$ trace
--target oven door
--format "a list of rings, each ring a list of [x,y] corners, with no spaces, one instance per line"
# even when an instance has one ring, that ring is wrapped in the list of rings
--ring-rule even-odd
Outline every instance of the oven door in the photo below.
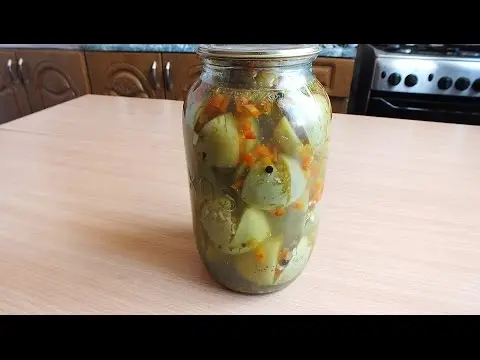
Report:
[[[407,93],[402,93],[371,91],[370,98],[367,107],[366,115],[382,117],[388,117],[428,121],[452,123],[475,125],[480,125],[480,97],[471,98],[454,96],[445,96]]]

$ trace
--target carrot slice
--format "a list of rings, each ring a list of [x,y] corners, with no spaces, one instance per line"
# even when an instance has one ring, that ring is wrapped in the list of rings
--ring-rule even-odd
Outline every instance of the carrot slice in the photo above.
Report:
[[[279,209],[274,212],[274,215],[277,216],[281,216],[285,214],[286,213],[285,209],[281,208],[283,209]]]
[[[296,201],[293,205],[294,208],[300,210],[302,210],[304,206],[303,202],[300,201]]]
[[[226,113],[229,103],[230,99],[225,95],[221,94],[215,94],[210,98],[209,105],[214,108],[219,110],[224,113],[225,111]]]
[[[257,117],[261,115],[262,114],[260,110],[257,109],[255,105],[249,104],[245,104],[244,107],[252,116]]]
[[[243,160],[247,165],[251,166],[253,165],[255,161],[254,157],[250,154],[246,154],[243,156]]]
[[[241,179],[237,179],[231,186],[234,190],[237,190],[241,188],[243,184],[243,179],[239,178]]]
[[[260,110],[261,108],[262,113],[267,115],[271,113],[272,109],[272,103],[268,101],[263,101],[259,104]]]

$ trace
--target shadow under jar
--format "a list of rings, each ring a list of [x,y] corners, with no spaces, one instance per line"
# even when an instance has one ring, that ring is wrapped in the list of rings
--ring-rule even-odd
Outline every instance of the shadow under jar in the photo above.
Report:
[[[332,115],[331,106],[327,93],[312,72],[312,61],[317,57],[319,49],[316,45],[201,45],[197,52],[203,60],[203,68],[200,78],[190,89],[184,106],[183,128],[189,177],[194,230],[199,254],[209,273],[218,283],[233,291],[251,294],[271,293],[287,286],[302,272],[309,259],[315,244],[328,153],[329,129]]]

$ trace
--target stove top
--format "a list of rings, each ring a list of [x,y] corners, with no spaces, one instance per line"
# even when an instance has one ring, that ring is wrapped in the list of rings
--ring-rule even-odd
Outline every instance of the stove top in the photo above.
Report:
[[[452,44],[373,44],[374,47],[385,52],[393,54],[407,54],[429,56],[458,57],[461,58],[480,58],[480,45]]]
[[[375,50],[376,57],[372,89],[391,92],[444,95],[466,97],[480,97],[480,45],[444,44],[370,44]]]

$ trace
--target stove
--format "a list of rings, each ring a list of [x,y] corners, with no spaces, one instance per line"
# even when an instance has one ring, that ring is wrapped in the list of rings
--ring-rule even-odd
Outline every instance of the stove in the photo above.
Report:
[[[420,120],[449,122],[480,125],[480,44],[367,44],[358,46],[348,113],[402,118]]]
[[[375,45],[376,52],[378,57],[375,67],[372,89],[397,92],[447,95],[471,97],[480,97],[480,46],[442,45],[426,44],[405,45],[397,44],[386,44],[384,45]]]

